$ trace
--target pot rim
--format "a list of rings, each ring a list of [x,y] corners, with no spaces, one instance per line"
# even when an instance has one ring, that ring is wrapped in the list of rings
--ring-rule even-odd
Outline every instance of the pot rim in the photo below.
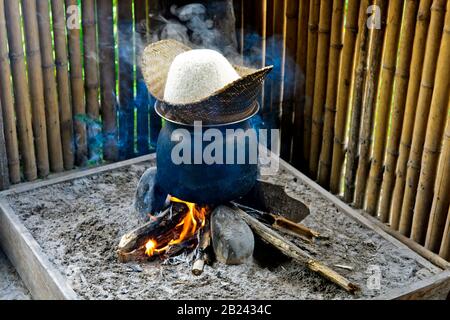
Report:
[[[258,113],[260,109],[260,105],[258,101],[254,102],[255,107],[252,113],[248,116],[242,119],[235,121],[226,123],[218,124],[202,124],[202,127],[219,127],[236,124],[247,121]],[[163,119],[168,122],[179,125],[190,127],[195,127],[195,125],[193,124],[188,124],[172,120],[167,118],[158,111],[157,105],[162,102],[156,100],[154,107],[155,112]]]

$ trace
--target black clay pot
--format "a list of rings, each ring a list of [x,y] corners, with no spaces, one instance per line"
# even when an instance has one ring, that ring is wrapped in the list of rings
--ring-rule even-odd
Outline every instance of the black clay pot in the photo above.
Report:
[[[157,182],[163,191],[182,200],[199,204],[219,204],[234,200],[248,193],[256,182],[258,170],[257,159],[254,154],[257,143],[254,130],[246,131],[251,128],[250,117],[239,122],[210,126],[194,126],[175,123],[165,119],[162,130],[159,135],[157,147]],[[211,153],[211,141],[203,141],[206,134],[221,134],[222,138],[220,145],[224,157],[216,157],[216,160],[221,158],[224,162],[217,161],[213,163],[203,156],[207,150],[206,156],[210,154],[217,156],[215,152]],[[186,142],[190,139],[189,150],[186,154],[180,151],[182,141]],[[186,161],[180,163],[181,156]],[[226,161],[231,159],[231,155],[234,162]]]

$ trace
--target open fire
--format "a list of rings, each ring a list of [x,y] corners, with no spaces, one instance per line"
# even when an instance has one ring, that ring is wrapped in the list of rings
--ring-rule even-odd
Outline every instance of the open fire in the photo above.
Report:
[[[171,239],[167,239],[161,242],[154,239],[149,239],[145,245],[145,254],[150,257],[156,254],[160,254],[164,253],[172,246],[182,243],[191,239],[205,226],[207,217],[210,212],[208,206],[199,206],[193,203],[187,202],[171,196],[170,198],[170,202],[175,203],[181,203],[186,205],[188,209],[187,213],[180,223],[176,225],[173,231],[174,237]]]

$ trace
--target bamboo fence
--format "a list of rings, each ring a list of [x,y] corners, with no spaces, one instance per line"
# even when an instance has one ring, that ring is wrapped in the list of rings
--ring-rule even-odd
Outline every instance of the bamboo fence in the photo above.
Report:
[[[432,0],[424,0],[420,1],[415,32],[411,62],[411,78],[409,79],[407,93],[404,118],[399,148],[399,156],[397,162],[395,178],[395,183],[392,198],[390,224],[395,230],[399,229],[401,209],[406,182],[406,174],[408,158],[410,152],[416,112],[417,101],[419,93],[423,67],[427,37],[430,19]]]
[[[58,99],[57,84],[55,76],[55,62],[53,58],[53,49],[49,11],[49,3],[46,1],[37,1],[37,10],[39,38],[41,46],[42,73],[44,88],[46,122],[50,162],[50,167],[52,172],[60,172],[64,170],[64,166],[62,146],[62,137],[63,133],[60,127],[60,119]],[[70,144],[73,138],[71,135],[68,140]],[[69,130],[72,131],[72,123],[70,122]],[[72,116],[69,112],[69,117],[71,120]]]
[[[410,65],[414,41],[415,29],[418,6],[418,2],[414,0],[408,0],[405,5],[405,15],[403,20],[402,35],[399,46],[399,54],[397,69],[395,75],[394,95],[392,103],[391,122],[391,126],[390,133],[387,144],[386,158],[384,167],[384,171],[379,210],[380,219],[385,223],[389,221],[389,210],[391,202],[395,178],[395,169],[399,152],[399,146],[402,127],[405,114],[405,109],[407,94],[408,84],[410,76]]]
[[[250,1],[234,0],[238,50],[244,62],[253,66],[274,65],[274,71],[267,80],[258,99],[261,105],[261,127],[281,129],[281,155],[333,193],[360,209],[365,210],[445,259],[450,259],[449,212],[450,199],[449,86],[449,5],[447,0],[348,0],[278,0]],[[170,13],[170,3],[179,5],[183,1],[119,0],[53,0],[49,1],[23,0],[0,0],[0,189],[52,173],[105,161],[117,161],[154,151],[162,123],[152,107],[154,101],[145,88],[139,66],[142,48],[160,34],[161,22],[156,17]]]
[[[339,66],[343,44],[343,26],[345,1],[339,1],[333,1],[333,6],[331,28],[330,49],[328,67],[328,77],[326,87],[326,98],[324,108],[323,140],[320,153],[320,159],[318,166],[319,183],[323,186],[329,188],[329,180],[330,178],[333,136],[333,132],[336,110],[336,105],[339,74]]]
[[[370,167],[370,150],[373,126],[374,113],[377,101],[377,96],[382,55],[383,44],[385,31],[386,17],[388,1],[376,1],[375,4],[381,8],[382,15],[381,20],[381,29],[375,28],[371,30],[370,38],[369,61],[367,75],[364,92],[361,129],[359,143],[359,148],[358,165],[356,175],[354,202],[355,207],[362,208],[364,204],[368,172]]]
[[[359,23],[360,1],[354,0],[349,0],[348,5],[345,29],[344,44],[340,70],[340,79],[338,85],[338,92],[334,130],[333,149],[331,174],[330,183],[330,188],[333,193],[338,194],[340,190],[342,169],[345,157],[345,153],[344,149],[345,145],[346,123],[352,85],[354,60],[356,48],[357,36],[359,33]]]
[[[364,89],[364,85],[367,69],[367,63],[369,44],[369,30],[366,26],[366,13],[369,6],[369,1],[366,0],[361,2],[359,20],[359,38],[357,42],[357,55],[355,61],[355,71],[353,93],[351,108],[350,126],[347,150],[347,156],[345,169],[344,200],[351,203],[353,200],[355,185],[358,145],[363,99]]]
[[[415,198],[420,172],[422,155],[426,132],[427,123],[434,86],[435,74],[443,27],[446,1],[434,0],[431,9],[431,20],[427,40],[421,84],[418,98],[411,149],[409,157],[406,179],[407,183],[405,189],[402,206],[400,222],[400,232],[409,237],[413,218]]]
[[[310,148],[309,171],[313,176],[317,176],[318,172],[319,155],[320,151],[322,137],[323,119],[327,89],[326,88],[327,84],[329,59],[330,45],[330,34],[333,6],[333,0],[327,0],[325,1],[321,1],[319,19],[317,52],[316,59],[316,64],[315,79],[311,125],[311,137]]]

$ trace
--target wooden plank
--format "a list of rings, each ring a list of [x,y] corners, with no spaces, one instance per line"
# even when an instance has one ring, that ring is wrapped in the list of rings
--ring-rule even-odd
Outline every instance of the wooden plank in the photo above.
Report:
[[[450,296],[450,270],[447,270],[432,277],[419,281],[408,286],[395,289],[384,295],[377,297],[377,299],[382,300],[424,300],[431,299],[448,300]]]
[[[5,200],[0,199],[0,243],[4,251],[18,272],[34,299],[69,300],[76,300],[80,298],[77,295],[68,285],[66,280],[48,259],[42,249],[36,241],[14,213],[11,207],[7,204]]]
[[[445,269],[450,267],[450,264],[441,259],[436,258],[431,261],[421,255],[422,251],[418,252],[416,247],[412,247],[410,243],[403,242],[392,235],[390,229],[386,226],[381,228],[381,224],[373,217],[370,218],[361,211],[358,211],[352,208],[341,200],[326,190],[309,178],[294,168],[282,159],[280,159],[280,166],[293,174],[301,181],[317,192],[325,198],[335,204],[338,209],[348,216],[370,229],[374,231],[388,241],[400,249],[402,249],[406,255],[417,261],[426,267],[436,271],[440,269]]]
[[[156,156],[153,152],[153,154],[146,155],[128,160],[100,166],[88,168],[74,170],[67,172],[51,175],[49,175],[47,179],[43,180],[39,180],[31,183],[24,183],[16,185],[11,188],[0,193],[0,197],[24,192],[56,184],[63,182],[72,180],[97,174],[108,171],[117,169],[147,161],[155,160]]]

